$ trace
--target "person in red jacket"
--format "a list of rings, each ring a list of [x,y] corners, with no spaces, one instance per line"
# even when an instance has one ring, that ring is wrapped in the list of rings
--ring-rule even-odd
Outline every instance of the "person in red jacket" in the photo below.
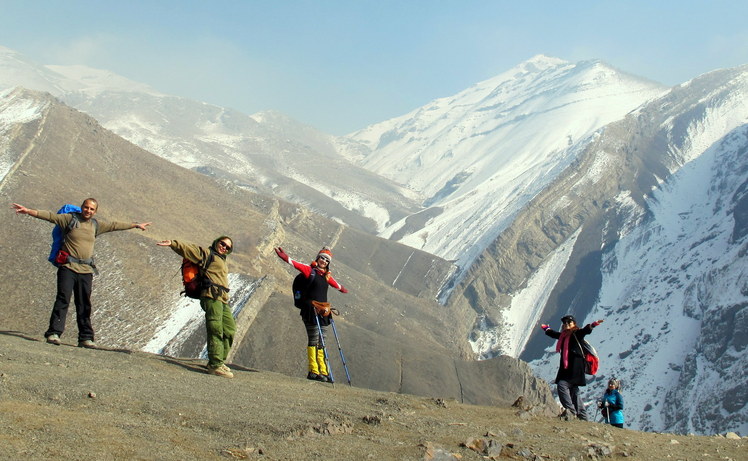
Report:
[[[293,260],[279,247],[274,251],[281,259],[291,265],[305,276],[309,281],[308,287],[302,293],[300,313],[308,336],[307,352],[308,364],[308,370],[307,379],[325,382],[332,382],[327,369],[326,358],[322,347],[327,327],[330,323],[330,314],[326,316],[318,315],[312,302],[327,303],[327,291],[330,286],[344,293],[349,292],[333,278],[330,269],[332,254],[330,248],[326,247],[320,250],[315,260],[308,265]],[[319,319],[319,328],[316,320]]]
[[[599,320],[580,328],[576,324],[575,318],[571,315],[567,315],[562,318],[562,332],[553,331],[547,324],[540,325],[547,336],[557,339],[556,351],[560,353],[560,363],[555,381],[560,402],[564,409],[561,416],[568,420],[575,417],[582,420],[587,420],[585,407],[579,392],[579,386],[586,386],[585,367],[585,356],[581,343],[586,335],[590,334],[593,328],[601,324],[604,320]]]

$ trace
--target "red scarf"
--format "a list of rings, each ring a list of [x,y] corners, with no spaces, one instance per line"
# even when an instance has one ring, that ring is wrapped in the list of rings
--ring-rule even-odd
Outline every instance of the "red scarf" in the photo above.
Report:
[[[556,352],[560,352],[562,355],[562,365],[564,369],[568,368],[569,341],[573,331],[569,329],[562,331],[556,345]]]

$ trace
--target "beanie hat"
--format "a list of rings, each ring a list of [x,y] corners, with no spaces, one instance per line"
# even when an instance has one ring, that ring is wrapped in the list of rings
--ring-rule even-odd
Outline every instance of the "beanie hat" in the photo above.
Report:
[[[562,317],[561,321],[562,323],[566,323],[571,321],[576,323],[576,321],[573,315],[567,315],[563,317]]]
[[[330,262],[332,259],[332,253],[330,248],[326,246],[319,251],[319,252],[317,256],[317,260],[320,256],[325,256]]]

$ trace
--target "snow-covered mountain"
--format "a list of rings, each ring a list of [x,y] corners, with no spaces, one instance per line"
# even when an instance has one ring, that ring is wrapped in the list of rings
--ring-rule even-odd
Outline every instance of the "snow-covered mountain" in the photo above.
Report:
[[[590,338],[602,357],[602,373],[586,394],[590,402],[598,398],[606,378],[614,376],[623,380],[628,422],[634,427],[651,430],[669,429],[679,432],[714,433],[727,426],[742,433],[748,432],[747,392],[744,388],[748,361],[746,350],[748,343],[748,274],[745,212],[748,208],[748,157],[748,125],[743,124],[716,142],[700,156],[683,167],[649,197],[645,209],[630,203],[630,228],[603,258],[603,277],[599,300],[588,315],[584,323],[600,318],[608,320]],[[558,357],[549,350],[545,358],[533,364],[546,379],[552,380],[558,366]]]
[[[31,62],[16,52],[0,46],[0,89],[18,86],[49,92],[64,102],[96,118],[102,125],[133,143],[178,165],[212,175],[226,178],[247,189],[277,196],[305,205],[323,214],[340,220],[354,227],[373,232],[383,229],[386,224],[420,208],[407,190],[378,175],[351,164],[337,153],[338,145],[348,142],[317,131],[276,112],[265,112],[249,116],[237,111],[158,92],[147,86],[109,72],[81,66],[44,66]]]
[[[748,362],[748,266],[745,255],[748,249],[748,155],[748,66],[731,70],[715,71],[673,89],[669,94],[648,104],[615,127],[607,127],[617,134],[591,147],[586,154],[600,165],[586,170],[576,178],[579,188],[605,176],[605,169],[626,170],[615,151],[632,150],[647,144],[661,148],[647,159],[665,167],[650,191],[622,190],[609,205],[604,225],[612,234],[604,239],[599,261],[600,278],[596,298],[587,307],[584,301],[564,307],[582,314],[584,324],[600,318],[607,321],[589,337],[602,357],[601,375],[586,389],[586,397],[591,404],[603,392],[605,379],[614,376],[623,381],[628,424],[638,429],[706,433],[713,433],[728,427],[743,434],[748,433],[748,390],[744,389]],[[526,310],[530,301],[547,307],[549,280],[557,284],[568,261],[568,254],[581,234],[577,231],[550,256],[539,271],[544,277],[533,279],[516,297],[520,302],[511,309]],[[552,382],[558,366],[558,357],[549,346],[543,358],[532,363],[541,375]],[[537,311],[527,327],[537,329],[538,321],[558,321]],[[652,164],[642,166],[642,176],[652,174]],[[514,336],[518,343],[527,338]],[[558,202],[569,198],[559,195]]]
[[[406,115],[368,127],[349,136],[369,147],[370,151],[349,153],[350,157],[369,169],[407,186],[422,196],[426,209],[391,224],[382,235],[450,260],[455,260],[462,271],[468,270],[474,260],[506,227],[518,211],[570,164],[595,131],[609,123],[618,120],[643,103],[663,93],[663,86],[619,72],[599,61],[573,63],[541,55],[533,58],[508,71],[452,96],[439,99]]]
[[[112,72],[78,65],[66,66],[42,66],[26,58],[19,53],[0,45],[0,88],[10,88],[16,86],[22,86],[40,91],[45,91],[55,95],[78,91],[87,93],[92,96],[108,91],[143,93],[156,96],[164,96],[147,85],[127,79]]]
[[[477,104],[503,91],[488,91],[503,86],[487,84],[483,94],[470,100],[471,90],[440,100],[400,118],[375,125],[352,135],[372,149],[351,157],[385,175],[423,191],[430,208],[389,227],[393,238],[458,261],[462,271],[446,289],[452,311],[474,313],[458,320],[474,322],[466,329],[476,353],[486,358],[503,353],[531,360],[543,377],[553,381],[558,361],[544,337],[536,326],[570,311],[589,321],[603,317],[609,321],[596,332],[604,364],[599,379],[615,375],[625,381],[630,428],[712,433],[728,428],[748,434],[748,396],[744,388],[746,352],[745,318],[748,304],[745,227],[746,149],[743,132],[748,118],[746,67],[716,71],[666,91],[655,85],[622,76],[599,62],[570,64],[539,57],[495,79],[507,86],[540,68],[556,72],[549,80],[542,71],[525,80],[507,101],[505,111],[517,110],[506,130],[501,120],[501,101],[492,100],[484,106]],[[521,105],[539,95],[549,95],[535,113]],[[590,402],[604,390],[604,383],[588,386]],[[490,148],[482,149],[486,137],[502,134]],[[564,131],[571,134],[567,146],[547,142],[564,138]],[[486,124],[453,124],[454,120],[482,121]],[[465,100],[475,104],[462,117],[459,110],[470,105]],[[540,81],[548,91],[536,91]]]
[[[748,339],[748,282],[745,275],[748,226],[747,67],[715,71],[671,89],[622,73],[599,61],[571,63],[541,55],[453,96],[439,99],[410,113],[340,138],[323,135],[274,112],[247,116],[231,110],[161,94],[145,87],[92,69],[35,65],[0,47],[0,88],[19,85],[48,90],[129,140],[178,164],[230,179],[241,186],[301,202],[349,224],[456,262],[452,277],[442,288],[441,302],[449,308],[455,337],[468,343],[478,358],[505,354],[529,360],[540,375],[552,381],[558,361],[547,339],[536,325],[554,322],[568,312],[587,322],[603,317],[606,321],[590,338],[603,357],[599,381],[615,375],[624,381],[628,427],[648,430],[709,433],[732,430],[748,434],[748,392],[744,389]],[[597,380],[586,388],[591,402],[605,387]],[[318,182],[320,163],[329,182]],[[408,262],[389,270],[406,272]]]

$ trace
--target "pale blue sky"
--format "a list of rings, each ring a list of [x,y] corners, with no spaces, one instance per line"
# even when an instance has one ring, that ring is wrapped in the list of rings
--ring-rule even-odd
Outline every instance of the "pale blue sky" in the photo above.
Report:
[[[448,96],[503,72],[539,53],[573,61],[600,59],[621,70],[668,85],[678,84],[711,70],[748,64],[748,1],[649,0],[645,1],[578,1],[364,0],[296,1],[57,0],[0,0],[0,45],[16,50],[39,64],[82,64],[112,71],[165,92],[252,113],[272,108],[330,134],[344,134],[406,113],[437,98]]]

